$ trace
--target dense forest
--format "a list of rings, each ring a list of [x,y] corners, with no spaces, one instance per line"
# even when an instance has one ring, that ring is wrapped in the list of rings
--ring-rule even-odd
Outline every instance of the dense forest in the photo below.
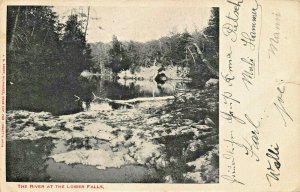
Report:
[[[219,49],[219,40],[218,36],[219,32],[219,15],[218,8],[211,8],[211,17],[206,28],[200,31],[195,30],[194,32],[190,33],[186,31],[182,33],[171,32],[170,36],[161,37],[159,40],[152,40],[144,43],[132,41],[120,42],[116,36],[113,36],[112,42],[107,44],[99,42],[91,44],[94,66],[93,68],[94,72],[99,71],[105,71],[108,67],[114,74],[128,69],[131,73],[138,72],[141,67],[151,67],[154,63],[163,67],[169,66],[188,67],[190,70],[189,76],[196,82],[205,82],[210,78],[218,76],[218,63],[219,57],[218,53]]]
[[[61,106],[62,102],[64,106],[58,108],[66,107],[61,111],[70,112],[75,112],[80,110],[80,106],[73,105],[74,101],[74,94],[80,95],[82,98],[86,97],[90,94],[85,94],[87,86],[80,86],[85,82],[79,81],[80,73],[84,70],[89,70],[92,65],[91,49],[86,41],[85,23],[81,16],[75,13],[71,14],[65,23],[59,23],[57,16],[51,7],[43,6],[9,6],[7,10],[7,79],[8,93],[7,102],[8,108],[28,108],[39,111],[53,105]]]
[[[7,44],[8,50],[8,63],[11,63],[8,67],[9,81],[14,82],[22,81],[29,78],[39,80],[37,81],[50,80],[58,78],[71,78],[80,74],[84,69],[88,69],[91,65],[91,60],[90,49],[86,42],[86,38],[83,30],[85,27],[76,14],[69,16],[68,21],[64,24],[58,23],[57,17],[50,7],[36,7],[21,6],[19,7],[9,7],[8,10]],[[64,72],[68,69],[68,73]]]

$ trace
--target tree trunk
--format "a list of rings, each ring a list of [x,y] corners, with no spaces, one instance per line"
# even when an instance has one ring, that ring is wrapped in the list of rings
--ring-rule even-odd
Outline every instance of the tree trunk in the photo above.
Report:
[[[93,101],[98,100],[105,101],[109,103],[115,103],[132,107],[134,107],[134,105],[132,104],[143,102],[157,101],[168,100],[172,100],[176,98],[173,96],[156,97],[149,97],[141,98],[137,98],[126,100],[113,100],[106,98],[101,98],[97,96],[93,93],[92,93],[94,97]]]
[[[87,30],[89,21],[90,7],[89,5],[88,7],[88,13],[87,18],[87,22],[84,35],[85,36],[85,40],[86,38]]]
[[[17,12],[14,24],[13,30],[11,32],[12,34],[9,46],[9,50],[12,50],[14,45],[16,34],[15,36],[15,32],[16,30],[19,17],[20,9],[20,5],[17,10]]]
[[[206,67],[209,69],[212,74],[218,77],[219,77],[219,72],[215,69],[214,68],[208,61],[208,60],[205,59],[203,54],[197,44],[193,43],[193,44],[196,48],[197,52],[199,55],[203,63],[205,63]]]

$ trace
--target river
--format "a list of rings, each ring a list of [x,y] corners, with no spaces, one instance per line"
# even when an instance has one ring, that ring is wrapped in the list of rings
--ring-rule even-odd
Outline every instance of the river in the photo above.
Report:
[[[217,108],[207,109],[204,100],[211,99],[206,103],[218,106],[218,93],[216,87],[205,91],[196,89],[189,82],[177,81],[166,81],[163,85],[152,81],[140,81],[119,79],[114,81],[100,78],[91,78],[89,79],[80,79],[76,82],[67,82],[70,84],[56,85],[50,84],[46,89],[38,84],[29,84],[13,85],[8,87],[9,91],[7,118],[7,181],[56,182],[88,182],[101,183],[128,182],[133,183],[196,182],[201,183],[218,181],[218,166],[215,161],[218,156],[218,140],[216,140],[218,123]],[[181,94],[186,101],[179,101],[178,105],[174,105],[172,101],[165,100],[137,103],[133,109],[120,108],[105,102],[94,101],[94,96],[116,100],[126,100],[135,98],[172,96]],[[204,169],[197,168],[197,161],[210,165],[214,161],[212,168]],[[204,118],[209,115],[216,124],[212,126],[205,125]],[[216,178],[202,179],[200,172],[205,170]],[[196,140],[200,137],[205,143]],[[193,152],[195,147],[200,149]],[[195,166],[194,170],[188,166]],[[185,154],[181,153],[186,150]]]

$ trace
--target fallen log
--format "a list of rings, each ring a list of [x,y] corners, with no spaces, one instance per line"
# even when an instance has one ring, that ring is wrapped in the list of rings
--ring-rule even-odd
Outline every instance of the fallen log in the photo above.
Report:
[[[94,97],[93,101],[98,100],[106,101],[106,102],[110,103],[114,103],[124,105],[131,107],[135,107],[134,106],[133,104],[141,102],[157,101],[168,100],[172,100],[176,98],[173,96],[156,97],[151,97],[137,98],[126,100],[113,100],[106,98],[102,98],[97,96],[93,93],[92,93]]]
[[[98,100],[96,99],[100,100],[105,101],[109,103],[114,103],[122,105],[128,106],[132,108],[134,107],[134,105],[123,102],[120,100],[113,100],[106,98],[101,98],[97,96],[93,93],[92,93],[94,97],[93,101]]]
[[[140,102],[153,101],[171,100],[175,98],[174,96],[165,96],[163,97],[149,97],[137,98],[126,100],[114,100],[122,103],[136,103]]]

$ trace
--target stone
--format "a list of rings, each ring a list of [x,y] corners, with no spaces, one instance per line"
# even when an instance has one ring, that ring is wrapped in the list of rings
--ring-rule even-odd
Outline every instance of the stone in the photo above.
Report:
[[[155,117],[153,117],[151,118],[146,120],[145,124],[150,125],[156,124],[160,122],[159,118]]]
[[[190,180],[196,183],[202,184],[205,183],[201,177],[201,172],[186,172],[188,173],[184,173],[183,176],[184,176],[186,180]]]
[[[36,125],[35,130],[40,131],[47,131],[52,128],[44,124],[41,125]]]
[[[172,163],[176,163],[174,164],[178,163],[178,159],[173,156],[171,156],[169,160],[171,164]]]
[[[173,116],[169,114],[164,114],[166,115],[162,115],[160,118],[160,120],[164,121],[167,122],[165,121],[170,121]]]
[[[154,143],[148,142],[144,142],[137,146],[137,149],[134,155],[134,159],[136,159],[139,164],[144,164],[148,162],[149,162],[152,157],[157,157],[161,155],[160,152],[161,145],[155,145]]]
[[[135,154],[137,149],[136,150],[136,146],[132,146],[128,148],[128,154],[130,157],[134,157]]]
[[[202,155],[206,153],[206,145],[200,140],[196,140],[198,141],[194,141],[189,144],[186,151],[185,152],[186,155],[188,159],[195,159]]]
[[[150,130],[146,130],[144,133],[144,137],[149,138],[153,137],[152,136],[151,131]]]
[[[166,183],[173,183],[173,180],[171,175],[168,175],[164,178]]]
[[[188,152],[194,152],[202,148],[204,144],[202,141],[193,141],[193,142],[189,144],[188,149],[187,147]]]
[[[215,85],[218,85],[219,81],[218,79],[214,79],[212,78],[208,80],[205,84],[205,88],[207,88],[211,87]]]
[[[185,94],[186,100],[190,100],[195,99],[195,95],[192,93],[190,92]]]
[[[131,141],[127,141],[125,142],[124,143],[124,147],[128,148],[129,147],[135,144]]]
[[[124,154],[123,159],[125,162],[125,163],[129,164],[127,163],[130,163],[134,161],[132,157],[131,158],[128,154]]]
[[[125,141],[125,139],[124,135],[118,135],[120,136],[113,138],[115,139],[110,140],[110,146],[113,147],[119,146],[121,143]]]
[[[52,114],[48,112],[41,112],[37,114],[37,118],[38,117],[42,119],[49,119],[53,118]]]
[[[185,103],[187,99],[186,98],[185,96],[180,96],[175,100],[179,103]]]
[[[123,165],[125,164],[124,157],[123,159],[123,154],[119,152],[113,152],[101,149],[96,150],[92,150],[78,149],[80,150],[75,150],[63,153],[56,154],[49,156],[51,157],[57,162],[63,162],[67,164],[71,164],[80,163],[84,165],[89,165],[96,166],[96,168],[101,169],[105,169],[108,167],[112,167],[119,168]],[[132,162],[128,162],[129,158],[126,163],[134,163]]]
[[[149,162],[150,165],[155,165],[155,157],[152,157]]]
[[[194,122],[192,120],[188,119],[183,119],[183,120],[182,124],[187,126],[192,124]]]
[[[208,117],[207,116],[204,120],[205,124],[209,126],[215,126],[215,123]]]
[[[204,131],[208,131],[212,130],[212,127],[211,127],[207,125],[195,125],[192,127],[196,127],[194,128]]]
[[[161,157],[157,159],[156,162],[156,167],[157,169],[161,169],[167,167],[168,166],[168,162],[162,157]]]

